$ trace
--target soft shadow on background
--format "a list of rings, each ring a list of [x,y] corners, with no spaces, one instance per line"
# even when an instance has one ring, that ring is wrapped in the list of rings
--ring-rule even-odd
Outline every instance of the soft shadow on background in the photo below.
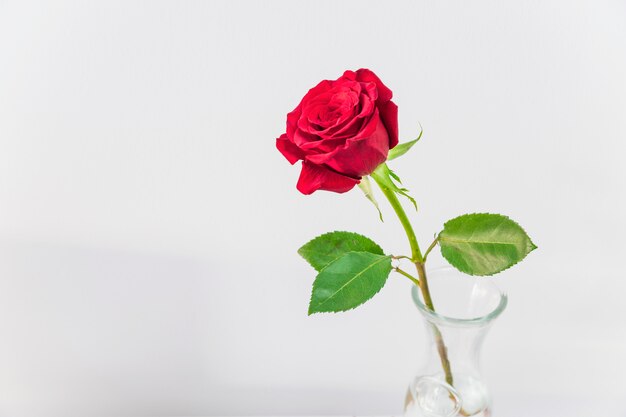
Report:
[[[426,133],[409,155],[391,163],[421,205],[414,222],[421,240],[429,241],[445,220],[465,212],[493,211],[508,214],[525,226],[539,248],[525,262],[495,278],[509,293],[510,305],[487,339],[483,369],[493,389],[496,414],[510,417],[623,416],[626,333],[625,275],[621,260],[625,236],[626,26],[626,3],[619,1],[509,1],[337,2],[243,1],[185,2],[0,2],[0,415],[171,415],[400,414],[406,385],[419,365],[424,335],[405,282],[394,276],[372,301],[348,314],[305,316],[314,272],[294,253],[301,243],[329,229],[351,230],[368,235],[396,254],[407,250],[401,230],[388,209],[385,224],[357,190],[344,195],[319,193],[306,197],[294,190],[300,167],[291,167],[274,148],[274,139],[284,131],[285,115],[320,78],[336,78],[347,68],[371,67],[395,93],[403,142],[417,136],[420,122]]]

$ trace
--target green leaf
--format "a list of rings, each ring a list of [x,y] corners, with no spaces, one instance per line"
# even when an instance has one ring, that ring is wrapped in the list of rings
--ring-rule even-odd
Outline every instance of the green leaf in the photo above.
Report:
[[[409,194],[409,190],[407,188],[403,187],[402,186],[402,182],[398,175],[396,174],[391,170],[389,170],[389,172],[393,183],[393,180],[397,181],[400,185],[401,186],[394,184],[394,188],[393,188],[395,192],[407,198],[413,205],[416,211],[418,211],[418,207],[415,199]]]
[[[363,176],[358,186],[363,192],[366,198],[374,205],[378,212],[379,216],[381,222],[384,222],[382,214],[377,201],[373,193],[373,190],[371,186],[371,183],[368,176]]]
[[[380,246],[370,239],[357,233],[341,231],[335,231],[318,236],[301,247],[298,252],[312,267],[319,271],[332,262],[343,255],[349,252],[367,252],[380,255],[385,255]]]
[[[402,186],[402,182],[398,175],[393,172],[387,165],[386,163],[382,163],[372,174],[372,176],[376,176],[386,187],[392,190],[396,193],[405,197],[412,203],[416,211],[419,210],[415,199],[409,194],[409,190],[403,187],[397,185],[396,182],[398,182]]]
[[[308,314],[323,312],[338,312],[352,309],[362,304],[377,294],[384,285],[392,268],[391,257],[367,252],[348,252],[332,262],[320,271],[314,282]]]
[[[400,184],[402,184],[402,182],[400,178],[393,170],[389,169],[389,174],[393,180],[397,181]]]
[[[523,260],[527,254],[536,248],[522,227],[508,217],[498,214],[479,213],[463,215],[448,221],[438,238],[443,257],[453,266],[462,272],[472,275],[486,276],[495,274],[504,270]]]
[[[389,150],[387,161],[392,160],[397,158],[403,155],[409,151],[412,147],[414,145],[421,139],[423,131],[420,125],[420,132],[418,138],[414,140],[400,144],[396,145],[393,149]]]

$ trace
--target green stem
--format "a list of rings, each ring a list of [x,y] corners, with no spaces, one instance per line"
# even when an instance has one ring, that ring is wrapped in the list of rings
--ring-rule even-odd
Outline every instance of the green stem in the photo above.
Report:
[[[407,256],[401,255],[397,256],[392,256],[392,259],[398,260],[401,259],[406,259],[412,261],[412,258]]]
[[[409,220],[396,194],[387,184],[388,178],[385,178],[383,173],[376,170],[371,175],[391,205],[400,221],[404,229],[410,244],[413,262],[422,262],[423,260],[421,252],[416,237],[415,233]]]
[[[381,164],[371,175],[391,205],[400,221],[405,231],[411,248],[412,260],[416,267],[419,277],[419,285],[425,304],[431,311],[435,311],[428,286],[428,282],[424,265],[424,258],[421,253],[414,230],[393,188],[393,183],[389,177],[389,170],[386,164]],[[451,368],[447,353],[447,349],[443,340],[441,333],[437,327],[433,324],[433,329],[436,343],[446,381],[449,385],[453,386],[453,380]]]
[[[424,254],[424,261],[425,263],[428,256],[428,255],[435,246],[437,245],[439,237],[437,236],[428,248]]]
[[[437,348],[440,358],[446,381],[451,386],[453,386],[453,379],[450,362],[447,353],[447,348],[445,345],[441,332],[436,325],[432,324],[432,327]],[[434,307],[428,286],[428,281],[427,281],[425,268],[423,263],[416,263],[416,265],[421,285],[422,294],[426,305],[431,311],[435,311]]]
[[[401,269],[397,267],[394,268],[395,271],[411,280],[413,283],[419,287],[420,287],[420,283],[418,279],[409,274]]]

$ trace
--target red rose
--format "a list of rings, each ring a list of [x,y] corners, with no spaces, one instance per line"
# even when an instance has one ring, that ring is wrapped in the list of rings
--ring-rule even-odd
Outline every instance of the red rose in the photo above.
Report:
[[[304,194],[310,194],[317,190],[326,190],[341,193],[349,191],[360,182],[362,177],[370,174],[387,159],[388,151],[398,144],[397,106],[391,101],[392,93],[373,72],[367,69],[361,69],[355,72],[347,70],[341,77],[334,81],[324,80],[308,92],[297,107],[287,115],[287,131],[276,140],[276,146],[291,164],[303,159],[301,174],[297,184],[297,189]]]

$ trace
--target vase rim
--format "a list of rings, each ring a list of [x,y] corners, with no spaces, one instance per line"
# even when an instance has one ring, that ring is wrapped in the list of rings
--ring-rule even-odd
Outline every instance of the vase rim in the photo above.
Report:
[[[441,314],[428,308],[421,299],[421,293],[417,285],[413,285],[411,293],[414,302],[420,312],[429,320],[441,324],[468,326],[473,326],[487,324],[491,322],[501,314],[507,306],[508,302],[507,294],[491,281],[485,283],[498,293],[499,301],[496,307],[486,314],[476,317],[464,318],[454,317]],[[442,266],[429,270],[430,273],[446,272],[451,271],[456,271],[453,267],[447,266]]]

